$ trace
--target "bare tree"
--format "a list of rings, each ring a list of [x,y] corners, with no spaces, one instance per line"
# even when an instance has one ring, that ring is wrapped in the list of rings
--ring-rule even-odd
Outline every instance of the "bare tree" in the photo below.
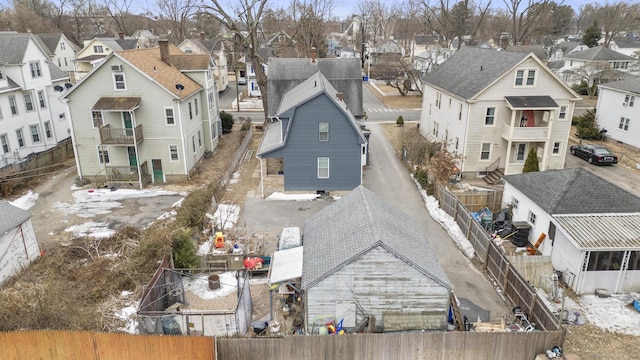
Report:
[[[179,42],[185,39],[188,35],[188,25],[190,21],[194,16],[198,10],[198,0],[156,0],[156,8],[160,17],[167,20],[171,27],[171,37],[175,40]]]
[[[520,43],[530,36],[539,21],[543,20],[550,12],[549,4],[552,0],[503,0],[509,13],[511,18],[512,34],[515,44]]]
[[[296,44],[296,48],[299,56],[304,56],[304,54],[309,54],[312,47],[316,48],[319,57],[323,57],[327,55],[326,28],[326,24],[334,8],[333,0],[293,0],[290,7],[292,16],[293,23],[295,27],[291,37]]]
[[[131,24],[131,16],[130,9],[132,5],[134,0],[103,0],[103,5],[106,11],[116,24],[119,31],[125,34],[130,35],[129,31],[130,31],[129,27]]]
[[[602,29],[604,33],[604,47],[608,47],[613,37],[617,36],[620,32],[631,29],[636,29],[640,24],[640,4],[636,4],[632,5],[623,0],[611,2],[610,4],[607,0],[604,5],[598,8],[597,13],[598,23],[602,25]]]
[[[363,24],[368,37],[374,45],[380,39],[385,40],[395,33],[396,26],[396,22],[400,14],[400,8],[392,4],[389,4],[380,0],[362,0],[357,4],[358,12],[363,18]]]
[[[473,41],[490,9],[491,0],[484,4],[480,3],[477,7],[472,0],[462,0],[451,4],[448,0],[439,0],[432,5],[430,0],[420,0],[421,5],[424,18],[430,29],[440,35],[444,42],[444,46],[449,47],[454,39],[458,37],[458,48],[462,46],[463,36],[469,36],[469,42]]]
[[[265,109],[265,121],[267,120],[266,116],[268,95],[267,92],[267,80],[263,65],[264,59],[258,54],[258,50],[260,43],[259,35],[260,25],[266,6],[268,0],[239,0],[232,6],[226,6],[226,3],[221,0],[211,0],[211,5],[204,5],[204,9],[209,13],[231,32],[234,34],[237,41],[241,46],[245,48],[245,55],[251,63],[254,69],[256,76],[256,81],[260,89],[262,97],[263,109]]]

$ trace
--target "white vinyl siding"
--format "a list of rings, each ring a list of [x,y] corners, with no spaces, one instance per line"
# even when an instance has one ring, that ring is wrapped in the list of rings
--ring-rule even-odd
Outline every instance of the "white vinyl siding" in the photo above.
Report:
[[[324,179],[325,178],[329,178],[329,158],[327,157],[318,157],[318,178]]]

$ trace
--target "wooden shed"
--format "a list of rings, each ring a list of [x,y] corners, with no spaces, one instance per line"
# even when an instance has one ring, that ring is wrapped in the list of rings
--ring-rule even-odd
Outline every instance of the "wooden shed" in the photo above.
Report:
[[[31,213],[12,205],[5,201],[0,201],[0,284],[17,273],[31,262],[40,256],[40,252],[31,221]]]
[[[303,258],[302,289],[305,296],[305,328],[307,334],[317,333],[327,318],[334,318],[337,322],[343,319],[343,326],[348,329],[356,328],[368,321],[372,321],[369,327],[384,331],[439,330],[447,328],[452,286],[432,250],[428,240],[414,221],[407,215],[384,201],[363,186],[360,186],[307,220],[304,227],[305,239]]]

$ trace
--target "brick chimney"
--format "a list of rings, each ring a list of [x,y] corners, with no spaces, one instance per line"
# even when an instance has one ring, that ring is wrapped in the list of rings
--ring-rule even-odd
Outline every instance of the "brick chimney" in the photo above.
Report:
[[[311,59],[311,63],[316,63],[316,61],[317,51],[315,47],[312,47],[310,53]]]
[[[344,98],[343,93],[339,92],[336,93],[336,98],[340,101],[344,101]]]
[[[204,41],[205,40],[206,40],[205,32],[200,32],[200,40]]]
[[[168,39],[160,39],[159,41],[160,55],[160,59],[164,62],[168,64],[169,62],[169,54]]]
[[[119,32],[118,35],[120,39],[124,39],[124,32]]]

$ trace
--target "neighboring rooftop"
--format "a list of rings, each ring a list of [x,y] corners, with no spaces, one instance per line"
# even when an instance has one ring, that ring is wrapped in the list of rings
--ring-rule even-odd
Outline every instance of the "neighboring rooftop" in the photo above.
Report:
[[[570,169],[552,170],[503,176],[504,180],[532,200],[546,212],[551,215],[562,214],[611,214],[634,213],[640,212],[640,198],[595,175],[588,171],[581,168],[574,168]]]
[[[581,51],[566,55],[565,58],[566,59],[589,61],[626,61],[624,60],[633,61],[637,59],[626,55],[612,50],[605,47],[598,46]]]
[[[0,200],[0,214],[3,214],[0,217],[0,237],[27,221],[31,216],[30,212],[17,207],[3,200]]]
[[[625,91],[640,94],[640,78],[636,78],[638,79],[622,80],[623,81],[610,82],[600,85],[600,87],[613,89]]]

